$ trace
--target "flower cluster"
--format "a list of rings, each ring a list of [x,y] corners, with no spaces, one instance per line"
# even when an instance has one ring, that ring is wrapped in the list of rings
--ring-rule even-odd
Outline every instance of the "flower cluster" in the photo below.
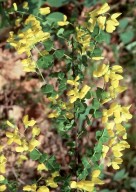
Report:
[[[83,54],[88,51],[93,51],[93,50],[95,46],[91,44],[91,40],[93,41],[92,33],[93,33],[95,26],[99,25],[99,30],[105,30],[106,28],[106,32],[111,33],[114,31],[119,24],[119,23],[117,20],[117,18],[122,14],[120,13],[115,13],[111,15],[109,13],[106,12],[110,10],[110,6],[106,3],[101,6],[101,7],[94,10],[88,13],[87,22],[83,23],[82,26],[78,27],[76,27],[76,40],[79,44],[80,42],[81,47],[79,51],[80,52]],[[97,57],[93,59],[96,60],[102,59],[100,58],[102,57]],[[110,18],[109,16],[110,15]],[[108,16],[108,19],[107,17]]]
[[[105,30],[105,27],[108,33],[111,33],[117,28],[115,27],[119,25],[119,21],[118,23],[117,18],[122,14],[120,13],[115,13],[109,16],[111,17],[108,18],[103,14],[107,13],[110,9],[110,5],[109,7],[108,3],[103,4],[100,8],[94,10],[90,12],[89,13],[89,17],[90,17],[88,21],[90,24],[90,26],[88,28],[90,32],[93,32],[94,28],[96,25],[97,23],[98,25],[101,30]]]
[[[103,181],[99,179],[100,173],[101,173],[100,170],[94,170],[92,173],[92,179],[90,180],[82,180],[78,182],[74,181],[72,181],[70,186],[73,190],[73,188],[81,190],[84,190],[88,192],[93,192],[94,190],[95,185],[99,185],[97,184],[101,185],[105,183]]]
[[[109,97],[101,102],[103,103],[103,104],[111,100],[112,99],[116,98],[119,93],[121,93],[126,90],[126,87],[120,85],[119,82],[119,81],[123,79],[123,77],[124,76],[120,75],[123,71],[123,68],[121,66],[117,65],[115,65],[110,68],[110,66],[105,64],[100,64],[98,68],[94,71],[93,76],[96,77],[103,77],[105,83],[109,83],[108,90],[107,89]]]
[[[55,179],[58,175],[59,177],[59,172],[54,172],[50,175],[53,175],[45,180],[46,184],[46,185],[41,186],[37,186],[37,184],[27,185],[23,187],[23,191],[39,192],[44,192],[42,191],[46,192],[49,192],[49,188],[47,187],[56,188],[58,187],[58,184],[54,181],[54,177]]]
[[[24,69],[24,71],[29,72],[34,72],[36,69],[36,62],[32,59],[31,52],[31,51],[37,43],[42,42],[50,38],[50,33],[46,32],[43,32],[40,23],[33,15],[29,15],[29,16],[26,20],[24,24],[26,25],[24,26],[29,26],[31,27],[25,29],[22,31],[21,31],[16,37],[12,31],[9,33],[9,37],[7,41],[16,49],[19,54],[26,53],[27,57],[27,59],[22,60],[23,65]]]
[[[7,121],[7,123],[12,129],[13,127],[13,132],[9,132],[9,131],[6,132],[6,136],[8,139],[7,144],[10,145],[13,143],[15,143],[17,145],[15,149],[15,151],[20,153],[21,152],[30,152],[36,147],[40,144],[38,140],[35,137],[39,135],[40,133],[40,128],[39,128],[33,125],[37,124],[35,120],[30,120],[29,122],[28,117],[28,115],[26,115],[25,117],[24,115],[23,121],[25,129],[24,133],[21,133],[18,128],[19,127],[14,126],[11,122]],[[31,132],[32,138],[27,140],[26,136],[25,135],[25,130],[26,132],[28,127],[32,127],[32,131]]]
[[[84,54],[87,50],[91,50],[90,43],[91,39],[91,35],[86,31],[81,28],[77,27],[76,28],[76,41],[82,45],[81,50],[82,50],[82,54]]]
[[[69,84],[75,87],[74,88],[74,89],[71,90],[67,92],[67,94],[69,98],[70,103],[74,103],[77,99],[83,99],[91,88],[87,85],[84,85],[82,89],[80,91],[79,88],[79,84],[78,79],[79,81],[79,76],[78,76],[74,79],[76,80],[67,80],[67,84]]]
[[[44,192],[42,191],[46,192],[50,192],[49,191],[48,187],[44,186],[40,186],[39,188],[36,184],[31,184],[33,185],[27,185],[23,187],[23,191],[37,192]]]
[[[67,94],[69,100],[67,101],[69,102],[64,102],[58,99],[58,95],[57,95],[54,97],[49,97],[49,100],[54,104],[56,104],[57,103],[62,110],[65,110],[65,116],[69,119],[75,118],[74,117],[74,115],[72,111],[74,107],[74,102],[78,99],[83,99],[91,88],[87,85],[84,85],[82,89],[80,91],[79,87],[79,83],[78,80],[80,79],[78,75],[75,79],[76,80],[67,80],[67,84],[72,85],[74,88],[73,89],[68,91]],[[55,110],[47,116],[50,118],[57,118],[60,114],[60,112],[59,112]]]
[[[104,109],[103,112],[102,122],[104,123],[110,137],[110,138],[107,144],[105,145],[103,145],[103,157],[107,159],[108,164],[106,165],[110,166],[111,164],[114,169],[119,169],[119,164],[123,163],[121,158],[123,155],[122,151],[130,147],[126,140],[127,139],[127,135],[125,127],[121,124],[125,122],[126,122],[132,118],[132,116],[129,112],[129,110],[130,106],[126,107],[122,107],[122,106],[116,103],[112,103],[109,109]],[[108,152],[112,155],[110,155],[106,156]]]

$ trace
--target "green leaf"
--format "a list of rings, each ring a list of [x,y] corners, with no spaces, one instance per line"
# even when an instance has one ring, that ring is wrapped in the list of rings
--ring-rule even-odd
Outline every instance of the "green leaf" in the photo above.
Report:
[[[102,116],[102,112],[100,111],[95,111],[93,115],[94,118],[101,118]]]
[[[60,7],[64,5],[69,3],[70,0],[48,0],[45,2],[50,3],[48,4],[52,7]]]
[[[80,180],[85,179],[88,175],[88,171],[89,170],[85,169],[79,174],[78,179]]]
[[[63,91],[67,89],[67,85],[66,80],[65,78],[61,80],[59,85],[59,89],[58,87],[59,91],[60,95]]]
[[[114,177],[112,178],[116,181],[118,181],[123,179],[126,178],[127,174],[126,175],[125,169],[123,169],[115,173]]]
[[[107,33],[104,32],[104,31],[100,31],[102,32],[94,39],[100,43],[101,42],[107,42],[105,43],[109,44],[111,39],[111,35]]]
[[[57,59],[61,59],[64,55],[64,50],[56,50],[54,53],[54,54]]]
[[[124,18],[120,20],[119,21],[119,28],[121,28],[123,30],[126,28],[129,22],[128,18]]]
[[[134,37],[134,35],[135,35],[133,30],[131,29],[129,29],[123,33],[120,34],[120,37],[124,44],[126,44],[130,42]]]
[[[131,43],[126,46],[126,49],[130,51],[134,51],[136,48],[136,41],[135,41]]]
[[[51,40],[47,40],[43,43],[46,50],[46,51],[50,51],[53,47],[53,42]]]
[[[53,55],[45,55],[47,56],[42,56],[37,62],[38,67],[43,69],[47,69],[53,65]]]
[[[94,98],[96,99],[93,99],[92,104],[92,108],[96,110],[100,108],[100,101],[99,103],[98,99]]]
[[[136,179],[134,177],[133,179],[132,177],[130,186],[136,190]]]
[[[87,157],[83,157],[82,159],[82,163],[86,169],[90,168],[90,164],[88,158]]]
[[[37,160],[41,157],[41,153],[36,149],[35,149],[31,152],[30,153],[30,158],[33,160]]]
[[[44,153],[44,154],[41,155],[39,159],[39,162],[42,163],[43,163],[47,160],[48,156],[48,155]]]
[[[49,158],[48,159],[45,164],[47,166],[48,170],[51,170],[52,172],[59,171],[60,167],[60,165],[56,162],[56,158],[53,156],[52,156]]]
[[[92,1],[88,0],[84,0],[83,2],[86,7],[90,7],[95,5],[98,1],[96,0],[90,0]]]
[[[41,90],[44,94],[51,93],[55,90],[54,89],[52,85],[47,84],[47,85],[42,86],[41,89]]]
[[[96,48],[93,52],[92,56],[94,57],[101,56],[102,52],[99,48]]]
[[[64,14],[63,14],[59,12],[54,12],[50,14],[46,17],[46,18],[48,22],[48,24],[52,25],[53,23],[57,24],[58,21],[63,21],[64,17]]]
[[[101,153],[102,149],[102,143],[100,142],[97,144],[96,145],[94,148],[95,152],[100,153]]]
[[[99,139],[102,135],[103,131],[97,131],[96,134],[96,140],[100,140]]]
[[[61,36],[63,34],[64,30],[64,28],[60,28],[57,33],[57,36]]]

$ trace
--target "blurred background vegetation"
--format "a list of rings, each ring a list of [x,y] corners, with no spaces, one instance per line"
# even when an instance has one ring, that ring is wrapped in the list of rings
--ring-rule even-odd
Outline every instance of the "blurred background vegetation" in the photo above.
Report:
[[[65,14],[72,23],[78,19],[79,22],[84,19],[84,13],[93,9],[105,2],[108,2],[111,7],[111,12],[121,12],[120,20],[120,24],[117,29],[112,35],[108,34],[106,42],[102,43],[103,53],[108,60],[112,63],[121,64],[124,69],[124,84],[128,85],[128,90],[123,93],[120,97],[120,102],[125,105],[132,104],[131,111],[133,118],[126,126],[128,129],[128,140],[131,146],[131,148],[124,153],[124,162],[119,171],[115,172],[111,169],[105,170],[105,174],[104,177],[106,182],[104,186],[102,186],[101,192],[132,192],[136,191],[136,112],[135,108],[136,92],[136,31],[136,1],[134,0],[80,0],[29,0],[29,13],[37,14],[37,9],[43,5],[47,5],[50,6],[52,11],[58,11]],[[14,119],[17,121],[21,118],[22,114],[27,112],[31,116],[38,119],[41,115],[43,109],[41,104],[43,100],[42,96],[38,93],[36,88],[39,86],[39,82],[37,78],[34,74],[28,74],[27,76],[15,65],[21,61],[21,57],[6,43],[9,33],[12,30],[16,32],[20,29],[26,16],[21,18],[21,23],[15,23],[20,14],[13,13],[13,7],[12,5],[15,1],[21,11],[23,0],[0,0],[0,129],[4,131],[6,127],[5,123],[6,119]],[[5,135],[1,133],[1,138]]]

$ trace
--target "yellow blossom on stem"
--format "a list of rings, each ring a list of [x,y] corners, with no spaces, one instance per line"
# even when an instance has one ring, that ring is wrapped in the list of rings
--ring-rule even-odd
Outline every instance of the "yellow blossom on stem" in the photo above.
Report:
[[[117,25],[118,27],[119,23],[116,18],[120,16],[122,14],[120,13],[115,13],[111,15],[110,20],[109,18],[106,22],[106,30],[108,33],[112,33],[116,28]]]
[[[38,164],[37,169],[39,171],[43,171],[44,170],[48,171],[48,170],[44,163],[40,163],[42,164]]]
[[[18,7],[17,9],[17,4],[15,3],[13,3],[14,10],[17,11]]]
[[[0,192],[2,192],[6,190],[6,185],[1,185],[0,183]]]
[[[81,78],[78,76],[74,79],[76,80],[67,80],[67,84],[73,85],[73,86],[77,87],[79,84],[79,82],[76,82]]]
[[[23,118],[23,122],[26,128],[30,126],[31,127],[35,125],[36,123],[36,121],[32,119],[32,120],[29,121],[28,119],[28,115],[25,115]]]
[[[100,16],[97,18],[97,22],[101,30],[104,30],[105,28],[106,16]]]
[[[50,7],[46,7],[44,8],[40,8],[39,11],[41,15],[46,15],[50,13]]]
[[[99,171],[101,170],[94,170],[92,173],[92,179],[91,181],[87,180],[82,180],[78,182],[74,181],[71,182],[70,186],[71,188],[75,188],[80,190],[84,190],[88,192],[93,192],[94,188],[94,186],[98,184],[99,185],[105,184],[104,183],[104,182],[98,178],[101,172]]]
[[[42,187],[38,187],[40,188],[36,191],[39,192],[49,192],[49,191],[48,187],[44,186],[40,186]]]
[[[57,118],[59,115],[60,114],[56,111],[53,112],[48,115],[48,118]]]
[[[63,21],[59,21],[58,24],[60,26],[64,26],[69,24],[69,22],[67,20],[67,16],[65,15],[64,14]]]
[[[28,10],[29,9],[28,2],[24,1],[23,4],[23,8]]]
[[[27,191],[36,192],[37,185],[35,184],[31,185],[27,185],[23,187],[23,191]]]
[[[6,171],[6,164],[7,160],[5,156],[3,155],[4,154],[0,155],[0,173],[4,174]]]
[[[93,72],[93,76],[96,77],[100,77],[106,74],[109,69],[109,65],[104,64],[100,64],[102,65],[99,65],[98,69]]]

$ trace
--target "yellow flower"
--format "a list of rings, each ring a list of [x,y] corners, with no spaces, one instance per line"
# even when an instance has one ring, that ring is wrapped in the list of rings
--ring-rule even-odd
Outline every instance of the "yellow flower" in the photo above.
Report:
[[[116,19],[118,17],[122,14],[120,13],[115,13],[111,15],[110,20],[109,18],[106,22],[106,30],[108,33],[112,33],[116,28],[117,25],[118,27],[119,23]]]
[[[4,174],[6,172],[5,167],[6,169],[6,164],[7,160],[5,156],[4,155],[0,155],[0,173]]]
[[[51,174],[53,178],[58,177],[56,176],[60,176],[60,175],[58,171],[56,171]]]
[[[37,168],[38,171],[43,171],[44,170],[48,171],[48,170],[44,163],[42,163],[38,165]]]
[[[79,97],[79,90],[76,86],[75,88],[67,92],[67,94],[69,98],[70,103],[74,103]]]
[[[58,186],[58,185],[55,181],[54,183],[54,178],[53,177],[49,177],[46,181],[46,185],[52,188],[57,188]]]
[[[87,85],[83,86],[83,87],[80,92],[79,94],[79,98],[82,99],[83,99],[91,88]]]
[[[85,31],[80,28],[76,27],[76,38],[77,42],[78,42],[82,45],[81,49],[83,49],[78,51],[83,54],[88,50],[90,50],[90,45],[91,35],[87,33],[85,32],[87,31]]]
[[[93,72],[93,76],[96,77],[100,77],[106,74],[109,69],[109,65],[104,64],[100,64],[102,65],[99,65],[98,69]]]
[[[69,120],[70,119],[74,118],[74,114],[70,112],[66,112],[66,116]]]
[[[55,171],[57,172],[52,173],[52,177],[49,177],[46,181],[46,185],[52,187],[53,188],[57,188],[58,186],[58,185],[54,180],[54,178],[60,175],[59,172]]]
[[[104,3],[97,11],[97,15],[103,14],[107,12],[109,9],[110,11],[110,5],[109,7],[108,3]]]
[[[116,124],[116,128],[117,132],[116,133],[121,136],[124,136],[126,134],[126,130],[125,127],[124,127],[120,124]]]
[[[105,158],[109,150],[109,147],[107,145],[103,145],[102,148],[102,157]]]
[[[73,85],[73,86],[77,87],[79,84],[79,82],[76,82],[81,78],[78,76],[74,79],[76,80],[67,80],[67,84]]]
[[[15,143],[19,145],[21,145],[21,140],[19,135],[18,128],[14,129],[14,132],[13,133],[9,132],[6,132],[6,137],[8,137],[9,138],[7,144],[10,145],[14,142]]]
[[[41,129],[37,127],[33,127],[32,130],[32,136],[34,137],[39,135],[41,130],[39,130]]]
[[[36,184],[32,184],[34,185],[27,185],[23,187],[23,191],[27,191],[36,192],[36,188],[37,188]]]
[[[5,177],[2,175],[0,175],[0,182],[5,180]]]
[[[29,57],[26,59],[24,59],[20,62],[22,62],[24,71],[27,72],[35,72],[36,70],[36,62],[30,58]]]
[[[46,186],[43,186],[39,187],[40,188],[36,191],[39,192],[49,192],[49,190]]]
[[[28,115],[25,115],[23,118],[23,122],[26,128],[30,126],[31,127],[35,125],[36,123],[36,121],[32,119],[32,120],[29,121],[28,119]]]
[[[17,9],[17,4],[15,3],[13,3],[14,10],[17,11],[18,7]]]
[[[59,21],[58,24],[60,26],[64,26],[69,24],[69,22],[67,20],[67,16],[65,15],[64,14],[63,21]]]
[[[27,149],[31,152],[33,149],[34,151],[34,148],[40,145],[40,142],[37,140],[33,138],[32,138],[29,143],[29,147],[28,145],[29,149]]]
[[[123,160],[120,158],[114,158],[109,165],[112,165],[113,169],[117,170],[118,169],[120,168],[119,165],[122,164]]]
[[[104,59],[105,58],[101,56],[99,57],[92,57],[92,60],[96,60],[96,61]]]
[[[28,4],[28,2],[24,1],[23,4],[23,8],[25,9],[29,9]]]
[[[118,73],[122,73],[123,72],[123,68],[119,65],[116,65],[112,66],[112,72]]]
[[[56,111],[53,112],[48,115],[48,118],[57,118],[59,115],[60,114]]]
[[[19,157],[17,161],[17,164],[20,165],[24,162],[23,161],[27,160],[28,159],[26,155],[19,155]]]
[[[7,125],[13,128],[15,128],[14,124],[13,124],[9,121],[5,122],[7,123]]]
[[[70,186],[72,189],[75,188],[80,190],[84,190],[88,192],[92,192],[94,188],[94,183],[91,181],[80,181],[78,182],[72,181],[70,185]]]
[[[15,148],[16,152],[23,152],[28,150],[28,144],[25,139],[22,139],[21,144],[22,145],[18,146]]]
[[[59,96],[58,93],[56,96],[47,98],[50,100],[48,101],[50,101],[54,104],[58,103],[57,102],[57,100]]]
[[[41,15],[46,15],[50,13],[50,7],[45,7],[47,8],[40,8],[39,10]]]
[[[18,28],[20,26],[22,18],[18,17],[15,21],[15,24]]]
[[[1,185],[0,183],[0,192],[7,190],[6,189],[6,185]]]
[[[100,16],[97,18],[97,22],[98,24],[100,29],[102,30],[106,29],[105,28],[106,17],[104,16]]]
[[[83,180],[82,180],[78,182],[72,181],[70,185],[71,188],[76,188],[82,190],[84,190],[88,192],[93,192],[94,188],[95,185],[97,184],[101,185],[105,183],[98,178],[100,174],[100,170],[94,170],[92,173],[92,179],[91,181]]]

